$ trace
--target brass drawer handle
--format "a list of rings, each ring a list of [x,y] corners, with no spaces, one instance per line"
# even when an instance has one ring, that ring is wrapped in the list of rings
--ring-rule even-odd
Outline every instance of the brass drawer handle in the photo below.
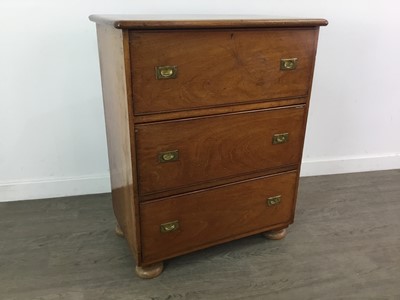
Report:
[[[176,231],[178,228],[179,230],[179,221],[177,220],[173,221],[167,223],[164,223],[160,225],[160,230],[162,233],[166,233]]]
[[[292,70],[296,69],[297,65],[297,58],[289,58],[287,59],[281,59],[280,62],[280,69],[283,70]]]
[[[173,151],[162,152],[158,154],[158,156],[159,162],[163,163],[177,161],[179,158],[179,151],[177,150],[171,150]]]
[[[271,206],[275,206],[281,203],[281,197],[282,199],[281,195],[276,195],[278,196],[269,197],[267,200],[267,205],[271,207]]]
[[[288,142],[289,134],[290,133],[278,133],[280,134],[275,134],[273,135],[272,144],[282,144]]]
[[[177,77],[177,73],[178,69],[177,66],[157,66],[155,67],[156,73],[156,77],[158,80],[163,79],[172,79]]]

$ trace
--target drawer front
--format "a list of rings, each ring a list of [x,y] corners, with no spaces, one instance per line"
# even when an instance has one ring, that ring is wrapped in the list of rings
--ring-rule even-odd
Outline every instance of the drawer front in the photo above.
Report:
[[[136,125],[137,164],[139,179],[139,195],[145,195],[165,191],[220,179],[224,179],[285,166],[295,165],[300,163],[303,142],[305,109],[301,107],[246,112],[173,121]]]
[[[144,262],[150,263],[187,252],[206,247],[213,244],[264,231],[276,225],[287,225],[292,222],[297,174],[293,172],[243,182],[193,193],[161,199],[157,201],[141,203],[140,210],[142,241],[142,253]]]
[[[268,100],[285,97],[306,96],[309,92],[314,60],[317,35],[317,29],[272,29],[268,30],[252,30],[198,31],[130,32],[134,110],[136,114],[141,114],[192,109]],[[296,58],[297,67],[292,70],[281,70],[281,59],[290,59]],[[164,66],[175,67],[177,69],[159,69],[158,74],[155,68]],[[168,79],[157,79],[157,73],[160,77]],[[166,77],[160,76],[162,72]]]

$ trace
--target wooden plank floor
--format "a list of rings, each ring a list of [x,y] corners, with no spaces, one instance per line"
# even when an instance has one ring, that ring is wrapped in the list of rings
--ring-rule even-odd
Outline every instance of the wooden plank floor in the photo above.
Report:
[[[290,227],[288,236],[283,241],[269,241],[258,235],[225,244],[167,261],[164,273],[158,278],[151,280],[140,280],[134,274],[134,264],[125,241],[114,235],[114,219],[109,194],[5,203],[0,203],[0,300],[19,299],[87,299],[91,300],[110,299],[158,300],[189,299],[363,299],[400,299],[400,170],[302,178],[301,182],[295,223]]]

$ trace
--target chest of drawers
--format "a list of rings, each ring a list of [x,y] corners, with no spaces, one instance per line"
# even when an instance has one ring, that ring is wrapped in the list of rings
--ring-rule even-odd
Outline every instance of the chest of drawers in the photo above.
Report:
[[[324,19],[281,19],[239,18],[183,20],[158,20],[150,17],[101,15],[94,15],[89,18],[97,23],[97,28],[114,212],[117,220],[116,232],[126,238],[137,264],[136,271],[141,278],[153,278],[161,273],[164,260],[224,242],[260,233],[271,239],[280,239],[286,235],[286,228],[293,222],[302,152],[319,28],[328,24]]]

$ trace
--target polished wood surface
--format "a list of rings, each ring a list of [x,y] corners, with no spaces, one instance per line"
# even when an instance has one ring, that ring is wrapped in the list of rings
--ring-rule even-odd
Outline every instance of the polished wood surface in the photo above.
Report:
[[[145,266],[136,266],[135,270],[137,275],[141,278],[144,279],[152,279],[158,276],[162,273],[164,266],[163,267],[163,262],[159,262],[151,265]]]
[[[279,173],[287,172],[296,170],[297,172],[300,168],[300,165],[287,165],[289,166],[279,167],[267,170],[263,170],[258,172],[249,173],[241,175],[236,175],[232,177],[220,178],[216,180],[199,183],[194,186],[189,185],[180,187],[175,189],[171,189],[140,196],[139,198],[141,202],[162,198],[193,191],[195,189],[204,189],[211,188],[217,185],[222,185],[229,184],[250,179],[269,175],[273,175]]]
[[[208,31],[204,30],[180,31],[156,31],[130,32],[134,108],[135,114],[146,114],[159,112],[189,110],[195,108],[215,107],[238,103],[245,103],[277,99],[289,97],[303,97],[308,95],[310,87],[309,83],[312,75],[313,63],[315,55],[315,43],[318,33],[318,28],[305,29],[257,30],[220,30]],[[160,80],[155,77],[155,66],[178,66],[177,78]],[[298,64],[296,70],[280,70],[280,60],[286,58],[297,58]]]
[[[113,208],[118,223],[128,242],[133,254],[139,263],[141,259],[141,252],[139,232],[139,223],[136,217],[138,210],[136,201],[137,197],[136,179],[135,168],[133,168],[132,155],[131,151],[136,151],[133,148],[130,129],[133,129],[130,125],[129,115],[131,110],[131,103],[128,101],[130,93],[129,77],[126,76],[130,73],[125,71],[127,66],[125,53],[127,44],[124,44],[124,35],[121,31],[108,26],[97,25],[97,36],[98,40],[104,109],[105,114],[108,152],[113,200]]]
[[[166,19],[139,18],[130,20],[116,16],[90,16],[97,24],[113,198],[113,206],[118,224],[116,232],[125,236],[136,260],[138,277],[151,278],[162,273],[164,260],[203,248],[259,233],[277,239],[286,236],[286,228],[293,222],[301,160],[319,28],[327,23],[324,19],[304,20],[241,18],[212,20],[200,18],[191,21]],[[173,66],[177,71],[173,78],[161,79],[157,67]],[[297,67],[291,70],[281,70],[281,59],[297,59]],[[278,134],[289,136],[285,143],[273,143],[273,137]],[[166,162],[159,157],[168,152]]]
[[[263,233],[266,238],[272,240],[280,240],[286,237],[287,233],[287,229],[286,228],[284,229],[268,231],[264,233]]]
[[[288,19],[262,15],[219,15],[215,14],[195,15],[192,14],[182,15],[109,15],[92,15],[88,18],[94,22],[109,25],[121,29],[173,29],[178,28],[182,29],[189,28],[250,28],[302,27],[326,26],[329,22],[324,19],[296,19],[292,18]]]
[[[260,171],[290,165],[300,164],[301,150],[303,139],[304,108],[300,106],[291,108],[268,110],[254,111],[164,122],[136,125],[136,134],[139,181],[139,194],[144,195],[164,190],[188,186],[193,186],[198,183]],[[157,160],[158,153],[173,150],[179,150],[179,160],[173,162],[161,163]],[[280,133],[289,133],[289,141],[282,144],[272,144],[273,135]]]
[[[116,224],[115,230],[115,234],[118,236],[123,238],[124,237],[124,233],[121,228],[119,224]]]
[[[306,104],[307,100],[307,96],[303,98],[292,98],[270,101],[266,101],[262,100],[249,104],[236,104],[227,106],[217,107],[202,109],[197,109],[175,112],[167,112],[155,114],[143,115],[137,115],[133,118],[135,123],[144,123],[185,118],[216,115],[226,113],[240,112],[272,108],[285,107],[300,105]]]
[[[295,171],[289,173],[250,180],[197,192],[180,195],[140,204],[143,256],[144,263],[150,263],[209,246],[222,241],[232,240],[244,235],[253,234],[264,231],[270,227],[288,225],[292,220],[291,208],[294,200],[294,190],[297,176]],[[179,222],[179,229],[175,231],[164,233],[160,231],[160,225],[176,220]],[[267,199],[281,194],[281,202],[274,206],[267,206]]]

